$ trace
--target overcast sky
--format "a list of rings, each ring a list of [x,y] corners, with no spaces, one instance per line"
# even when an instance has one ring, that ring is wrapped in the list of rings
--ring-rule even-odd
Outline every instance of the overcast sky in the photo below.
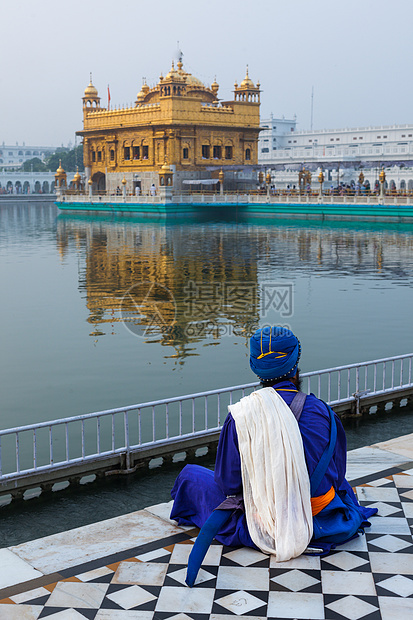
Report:
[[[91,71],[103,105],[107,106],[107,86],[110,85],[112,105],[134,103],[144,75],[149,85],[156,85],[161,72],[166,74],[174,57],[178,41],[184,55],[184,68],[209,85],[216,78],[220,86],[219,95],[223,100],[231,98],[234,81],[243,80],[247,63],[251,80],[261,82],[261,119],[270,116],[292,118],[296,113],[299,129],[311,129],[311,94],[313,88],[313,129],[413,123],[412,89],[412,50],[413,0],[174,0],[113,0],[57,2],[53,0],[0,0],[1,16],[0,55],[0,143],[57,146],[74,141],[75,131],[82,128],[82,97]]]

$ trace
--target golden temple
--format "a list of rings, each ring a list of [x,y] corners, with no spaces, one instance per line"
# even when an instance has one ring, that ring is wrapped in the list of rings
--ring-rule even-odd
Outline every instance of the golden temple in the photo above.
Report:
[[[260,83],[254,84],[247,73],[241,84],[234,84],[234,98],[230,101],[220,101],[218,97],[219,86],[215,79],[210,86],[205,86],[200,80],[184,70],[181,52],[175,68],[175,62],[164,78],[161,74],[157,85],[150,88],[145,80],[133,106],[113,109],[101,107],[101,99],[91,79],[83,95],[83,130],[76,133],[83,137],[86,178],[91,179],[94,189],[105,190],[115,193],[125,179],[128,193],[147,193],[153,184],[158,188],[162,172],[166,183],[173,183],[175,190],[182,189],[182,181],[217,178],[221,167],[225,170],[256,165],[258,161],[258,138],[260,127]]]

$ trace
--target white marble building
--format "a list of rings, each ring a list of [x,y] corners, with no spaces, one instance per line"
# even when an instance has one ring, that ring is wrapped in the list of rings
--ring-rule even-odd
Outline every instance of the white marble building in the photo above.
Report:
[[[0,195],[7,194],[48,194],[54,192],[55,180],[55,173],[47,171],[43,172],[6,171],[0,171]],[[74,172],[67,172],[67,179],[69,186],[75,174]]]
[[[50,155],[56,151],[56,147],[48,146],[26,146],[24,141],[20,146],[17,142],[16,145],[6,145],[4,141],[0,146],[0,169],[19,168],[26,161],[36,157],[43,161]]]
[[[381,169],[385,169],[387,187],[399,190],[413,190],[413,125],[399,125],[328,130],[296,131],[296,119],[277,119],[272,116],[261,122],[262,129],[259,139],[259,163],[272,171],[272,178],[278,188],[284,188],[289,184],[298,186],[298,172],[303,165],[312,172],[314,183],[321,167],[325,175],[324,187],[336,186],[340,183],[357,182],[361,170],[373,189]]]

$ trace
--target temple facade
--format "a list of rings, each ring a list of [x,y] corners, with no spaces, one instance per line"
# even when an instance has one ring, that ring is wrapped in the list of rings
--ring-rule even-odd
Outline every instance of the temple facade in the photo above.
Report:
[[[254,84],[247,73],[240,84],[235,83],[233,101],[220,101],[218,97],[219,84],[215,81],[209,86],[205,86],[200,80],[184,70],[181,55],[175,67],[174,62],[165,77],[161,75],[156,86],[150,88],[145,81],[132,107],[110,109],[102,107],[99,95],[91,80],[84,93],[83,100],[83,130],[76,133],[83,137],[86,178],[92,180],[94,189],[116,192],[125,179],[128,193],[149,192],[152,185],[159,186],[161,167],[170,169],[172,173],[171,181],[176,190],[182,189],[184,181],[218,179],[218,172],[223,169],[226,180],[234,177],[234,171],[242,171],[241,176],[244,180],[258,160],[258,137],[260,129],[260,83]]]

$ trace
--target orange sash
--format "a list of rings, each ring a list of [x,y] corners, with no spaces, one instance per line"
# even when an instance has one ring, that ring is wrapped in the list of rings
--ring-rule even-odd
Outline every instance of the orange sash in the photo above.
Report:
[[[312,515],[315,516],[320,512],[331,502],[335,495],[335,491],[333,485],[326,494],[311,498]]]

